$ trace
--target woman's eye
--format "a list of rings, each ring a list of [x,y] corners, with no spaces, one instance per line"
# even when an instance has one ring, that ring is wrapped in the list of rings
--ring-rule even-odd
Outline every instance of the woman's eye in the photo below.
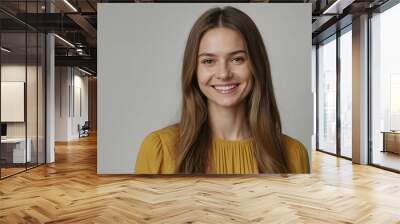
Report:
[[[242,57],[236,57],[232,59],[232,62],[236,64],[240,64],[244,62],[244,58]]]
[[[204,64],[208,65],[213,63],[213,60],[211,59],[205,59],[200,62],[203,64]]]

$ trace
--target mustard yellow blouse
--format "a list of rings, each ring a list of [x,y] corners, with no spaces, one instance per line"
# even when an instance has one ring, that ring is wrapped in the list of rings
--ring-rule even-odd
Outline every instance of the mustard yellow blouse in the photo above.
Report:
[[[177,139],[179,131],[177,126],[170,126],[165,128],[155,131],[150,134],[144,139],[137,157],[135,170],[135,174],[173,174],[175,171],[175,161],[174,150],[177,145]],[[234,141],[218,139],[214,139],[212,144],[213,148],[211,162],[211,173],[222,174],[258,174],[257,162],[252,150],[251,139],[238,140]],[[307,150],[301,142],[285,135],[283,135],[284,156],[288,165],[289,173],[310,173],[310,167]]]

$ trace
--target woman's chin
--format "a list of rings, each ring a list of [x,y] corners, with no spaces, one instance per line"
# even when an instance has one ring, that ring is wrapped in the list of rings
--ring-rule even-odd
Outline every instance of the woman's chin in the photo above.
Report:
[[[237,100],[227,99],[221,99],[223,100],[219,100],[213,101],[213,104],[218,107],[222,107],[229,108],[235,107],[241,103]]]

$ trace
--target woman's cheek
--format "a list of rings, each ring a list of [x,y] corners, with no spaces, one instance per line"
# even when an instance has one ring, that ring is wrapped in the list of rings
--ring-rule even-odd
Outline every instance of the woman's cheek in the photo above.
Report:
[[[204,69],[199,69],[197,75],[198,80],[200,84],[205,86],[206,85],[208,84],[209,80],[210,80],[212,75],[209,74],[212,74],[208,71]]]

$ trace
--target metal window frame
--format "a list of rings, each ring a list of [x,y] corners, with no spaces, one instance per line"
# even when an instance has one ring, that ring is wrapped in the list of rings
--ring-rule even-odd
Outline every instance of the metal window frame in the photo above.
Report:
[[[331,155],[348,160],[352,161],[352,158],[342,155],[341,150],[341,128],[340,105],[341,101],[340,92],[341,77],[340,54],[340,37],[346,33],[351,31],[352,22],[344,27],[338,30],[333,34],[320,41],[316,46],[316,108],[316,151],[322,152]],[[320,57],[319,56],[319,52],[320,44],[324,43],[325,44],[331,41],[336,41],[336,152],[334,153],[330,152],[319,147],[319,133],[320,129],[319,124],[319,110],[320,112],[319,103],[320,92],[319,89],[319,61]]]
[[[400,4],[400,0],[389,0],[382,5],[372,10],[367,11],[368,17],[367,44],[368,48],[367,59],[367,89],[368,87],[367,104],[368,109],[367,113],[368,119],[367,127],[368,137],[367,142],[368,140],[367,164],[371,166],[396,173],[400,173],[400,170],[399,170],[373,163],[373,155],[372,128],[372,63],[372,30],[371,21],[373,17],[372,14],[375,13],[382,13],[398,4]],[[337,136],[336,147],[337,145],[336,154],[332,153],[319,148],[319,102],[318,104],[319,96],[319,55],[318,51],[320,43],[321,43],[329,39],[332,35],[320,41],[316,46],[316,113],[316,151],[322,152],[331,155],[349,160],[353,159],[342,155],[341,156],[341,151],[340,146],[338,143],[338,137],[341,138],[338,134],[341,130],[340,124],[337,123],[337,128],[339,125],[340,130],[336,132]],[[336,35],[336,41],[337,46],[340,45],[340,36],[346,32]],[[336,80],[336,85],[340,85],[340,81]],[[340,92],[336,92],[336,97],[340,96]],[[347,27],[347,26],[340,30],[340,31],[344,31]],[[340,121],[340,118],[336,118],[336,122]],[[336,103],[340,102],[340,98]],[[352,25],[351,22],[348,26]],[[336,51],[338,59],[338,50],[337,53]],[[340,90],[340,87],[336,89]],[[338,76],[338,70],[337,71],[336,71]]]
[[[372,48],[372,32],[373,30],[372,25],[373,13],[377,13],[379,14],[383,13],[388,10],[397,5],[400,4],[400,0],[390,0],[373,10],[368,11],[367,30],[367,44],[368,48],[367,59],[367,81],[368,85],[367,96],[367,108],[368,106],[367,117],[368,121],[367,128],[368,138],[367,136],[368,142],[368,150],[367,161],[368,165],[385,170],[397,173],[400,173],[400,170],[381,165],[373,162],[373,153],[372,120],[372,95],[373,91],[372,86],[372,59],[373,55]]]

